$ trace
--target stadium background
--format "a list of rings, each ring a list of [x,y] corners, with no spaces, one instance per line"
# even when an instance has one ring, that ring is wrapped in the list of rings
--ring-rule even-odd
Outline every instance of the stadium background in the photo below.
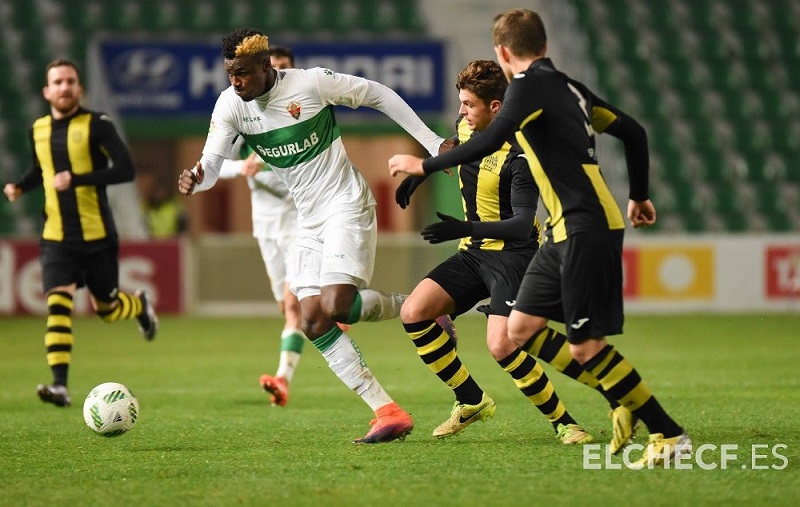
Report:
[[[157,189],[174,191],[177,172],[192,165],[202,146],[210,110],[150,114],[118,108],[102,48],[114,43],[141,45],[217,44],[222,34],[241,25],[262,28],[274,43],[315,48],[347,43],[363,50],[427,42],[442,49],[444,58],[425,76],[434,75],[440,106],[424,106],[421,116],[442,135],[449,135],[457,106],[453,77],[469,60],[493,57],[490,29],[493,15],[520,4],[541,12],[550,35],[549,54],[558,66],[640,120],[648,129],[651,146],[651,194],[659,213],[658,226],[646,232],[630,231],[626,237],[626,294],[628,311],[799,311],[800,303],[800,2],[789,0],[698,0],[517,2],[465,0],[275,0],[270,2],[206,0],[8,0],[0,2],[0,64],[7,70],[0,84],[0,180],[13,181],[25,171],[30,160],[27,132],[32,121],[47,111],[41,96],[42,68],[54,57],[67,56],[78,61],[84,72],[88,106],[116,116],[131,146],[139,176],[136,183],[112,189],[116,215],[124,237],[121,283],[151,286],[165,312],[274,312],[256,245],[250,237],[249,194],[243,181],[223,182],[212,191],[186,200],[168,194],[187,209],[188,231],[174,239],[149,240],[139,202]],[[457,213],[459,206],[456,180],[438,174],[409,210],[399,211],[392,198],[397,182],[387,176],[386,161],[392,153],[420,149],[380,115],[342,114],[340,119],[349,153],[369,181],[379,201],[380,241],[374,286],[406,291],[454,246],[429,247],[413,233],[439,210]],[[14,206],[0,199],[0,314],[39,313],[44,309],[38,286],[35,242],[42,202],[40,195],[27,195]],[[627,185],[623,155],[615,140],[600,139],[600,161],[618,203],[626,203]]]

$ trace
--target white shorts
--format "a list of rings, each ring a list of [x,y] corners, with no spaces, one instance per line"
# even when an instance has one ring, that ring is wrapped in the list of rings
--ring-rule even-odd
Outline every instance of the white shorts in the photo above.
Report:
[[[276,238],[270,238],[256,237],[266,269],[270,284],[274,297],[277,302],[282,302],[284,299],[284,287],[287,281],[287,267],[294,243],[294,236],[283,235]]]
[[[301,224],[298,229],[293,254],[290,260],[288,273],[292,292],[300,299],[320,294],[320,287],[337,284],[350,284],[362,289],[368,285],[373,274],[377,237],[377,224],[375,206],[369,206],[364,209],[338,212],[312,227],[305,227]]]

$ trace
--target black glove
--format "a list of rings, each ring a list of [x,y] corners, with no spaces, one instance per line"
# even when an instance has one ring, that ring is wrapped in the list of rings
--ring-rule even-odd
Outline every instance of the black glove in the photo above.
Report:
[[[409,205],[411,196],[419,185],[424,182],[427,176],[421,176],[409,175],[402,181],[396,190],[395,195],[396,202],[403,210]]]
[[[427,225],[421,232],[422,237],[431,244],[435,244],[450,240],[466,237],[472,235],[472,225],[470,221],[461,221],[454,217],[438,212],[437,216],[443,221]]]

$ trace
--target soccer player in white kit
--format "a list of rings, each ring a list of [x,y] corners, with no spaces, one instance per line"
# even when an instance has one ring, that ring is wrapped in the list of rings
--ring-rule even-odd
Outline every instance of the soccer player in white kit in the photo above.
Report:
[[[216,181],[223,159],[230,154],[231,144],[240,134],[286,184],[298,210],[298,231],[289,265],[288,277],[292,290],[300,298],[303,331],[325,358],[333,372],[369,405],[376,415],[369,432],[354,443],[379,443],[405,437],[413,428],[413,420],[385,391],[366,365],[361,353],[350,337],[337,326],[335,322],[377,321],[397,317],[405,296],[385,293],[367,288],[373,273],[377,234],[374,198],[366,182],[347,157],[333,111],[334,104],[353,108],[367,106],[381,111],[400,125],[433,155],[448,143],[430,130],[394,91],[374,81],[321,68],[276,70],[270,64],[268,38],[257,30],[239,29],[223,38],[222,51],[231,86],[220,94],[213,112],[208,136],[200,159],[192,170],[184,170],[179,179],[179,190],[186,195],[211,188]]]

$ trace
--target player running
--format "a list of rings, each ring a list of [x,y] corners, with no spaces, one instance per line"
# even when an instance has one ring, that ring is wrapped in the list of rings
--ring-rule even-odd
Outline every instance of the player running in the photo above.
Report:
[[[347,157],[332,106],[342,105],[354,108],[365,106],[381,111],[398,123],[433,155],[445,141],[429,129],[394,91],[374,81],[321,68],[276,70],[270,65],[268,39],[262,32],[241,28],[223,38],[222,51],[231,86],[221,93],[216,103],[202,156],[193,170],[184,170],[179,179],[179,190],[187,196],[196,190],[207,190],[216,182],[223,159],[229,155],[231,144],[238,135],[246,141],[286,184],[298,210],[298,231],[288,270],[292,290],[300,300],[303,331],[325,358],[333,372],[375,412],[374,427],[356,443],[385,442],[404,437],[413,429],[413,420],[386,392],[369,369],[358,347],[336,324],[382,320],[397,317],[405,295],[385,293],[368,288],[373,272],[377,237],[375,200],[366,182]]]

